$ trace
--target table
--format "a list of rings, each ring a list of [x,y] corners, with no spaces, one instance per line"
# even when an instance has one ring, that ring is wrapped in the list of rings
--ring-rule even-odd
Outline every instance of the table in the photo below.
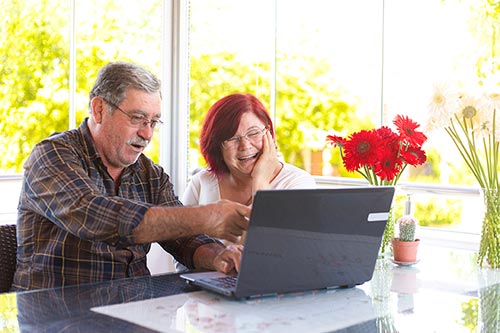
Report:
[[[43,332],[214,332],[440,332],[500,332],[500,271],[476,267],[476,253],[470,251],[427,245],[423,241],[419,253],[420,262],[412,266],[404,267],[395,265],[389,258],[378,259],[372,280],[355,288],[308,292],[253,300],[236,301],[223,298],[188,285],[175,274],[167,274],[150,277],[132,278],[85,285],[25,292],[0,294],[0,331]]]

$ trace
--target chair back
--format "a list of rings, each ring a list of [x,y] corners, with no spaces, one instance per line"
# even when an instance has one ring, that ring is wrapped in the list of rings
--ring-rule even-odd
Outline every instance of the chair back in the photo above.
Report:
[[[6,292],[10,291],[16,267],[17,240],[16,235],[16,224],[10,225],[0,225],[0,293]]]

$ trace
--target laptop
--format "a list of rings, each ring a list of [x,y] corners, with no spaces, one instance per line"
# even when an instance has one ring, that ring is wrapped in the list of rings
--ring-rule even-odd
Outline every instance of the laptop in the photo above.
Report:
[[[305,291],[356,286],[371,279],[374,271],[375,265],[394,195],[394,187],[369,186],[365,187],[271,190],[258,191],[255,195],[239,271],[237,275],[229,276],[219,272],[192,272],[179,275],[187,282],[229,297],[240,298],[249,298]]]

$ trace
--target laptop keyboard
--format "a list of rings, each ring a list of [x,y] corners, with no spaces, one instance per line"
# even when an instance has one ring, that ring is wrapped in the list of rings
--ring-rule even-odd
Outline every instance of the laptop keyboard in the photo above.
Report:
[[[237,276],[225,276],[227,277],[223,277],[207,279],[207,281],[210,281],[217,286],[223,288],[235,288],[236,286],[237,280]]]

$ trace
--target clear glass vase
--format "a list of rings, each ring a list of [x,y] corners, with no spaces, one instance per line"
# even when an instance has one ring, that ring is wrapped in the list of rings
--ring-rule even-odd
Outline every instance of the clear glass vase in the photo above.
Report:
[[[393,252],[391,240],[393,239],[395,235],[394,228],[394,224],[395,222],[393,218],[393,207],[390,208],[388,220],[385,228],[379,252],[379,257],[391,257]]]
[[[372,301],[376,317],[377,332],[386,332],[390,333],[398,331],[395,326],[394,319],[391,312],[391,289],[393,274],[392,268],[393,266],[391,262],[385,258],[377,259],[373,276],[370,282]]]
[[[480,245],[479,249],[478,262],[481,267],[486,266],[486,265],[492,268],[500,268],[500,190],[496,188],[487,188],[482,190],[483,197],[485,205],[485,210],[483,220]]]
[[[500,307],[499,303],[500,295],[500,271],[487,268],[478,269],[478,280],[480,287],[478,291],[479,304],[478,313],[478,328],[476,332],[484,333],[495,332],[500,332]]]

